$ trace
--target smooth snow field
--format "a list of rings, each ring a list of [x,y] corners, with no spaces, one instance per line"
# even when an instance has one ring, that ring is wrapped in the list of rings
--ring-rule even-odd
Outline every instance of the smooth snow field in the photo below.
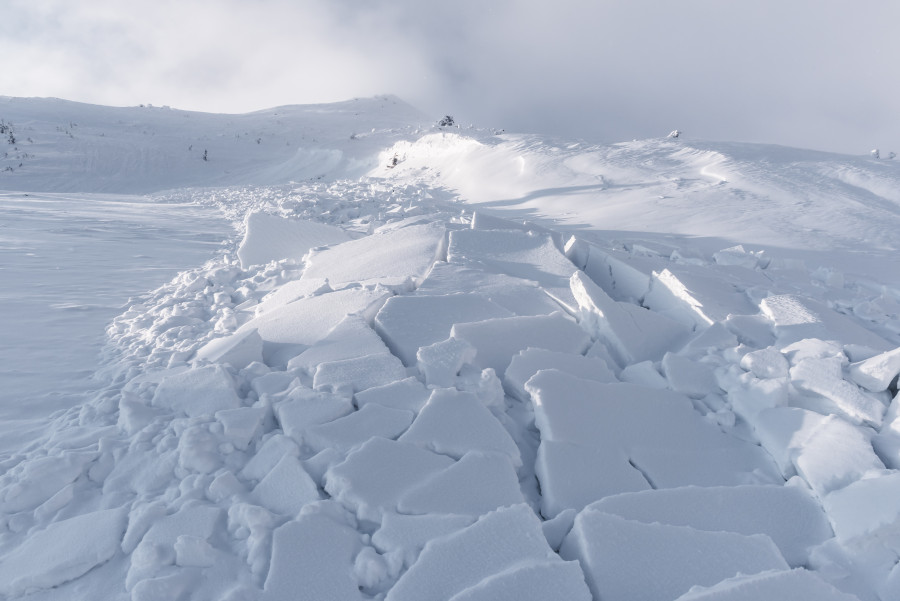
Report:
[[[900,600],[900,162],[771,146],[662,138],[603,146],[472,128],[441,127],[392,96],[327,105],[284,107],[242,115],[209,115],[156,107],[107,108],[54,100],[0,98],[0,124],[13,133],[0,169],[0,315],[0,600],[170,600],[599,601]]]

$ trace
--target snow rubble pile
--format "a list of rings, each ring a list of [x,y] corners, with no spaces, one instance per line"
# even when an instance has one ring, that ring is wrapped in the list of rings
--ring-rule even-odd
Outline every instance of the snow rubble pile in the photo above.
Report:
[[[0,599],[274,599],[419,601],[586,600],[900,599],[900,401],[897,397],[897,318],[867,324],[839,308],[870,301],[859,288],[834,289],[834,302],[814,301],[815,279],[790,265],[735,249],[688,261],[664,249],[598,243],[481,213],[461,214],[415,187],[391,190],[363,182],[328,188],[311,184],[248,216],[241,249],[177,278],[132,306],[109,329],[119,357],[107,368],[113,382],[92,402],[57,416],[45,440],[0,463]]]

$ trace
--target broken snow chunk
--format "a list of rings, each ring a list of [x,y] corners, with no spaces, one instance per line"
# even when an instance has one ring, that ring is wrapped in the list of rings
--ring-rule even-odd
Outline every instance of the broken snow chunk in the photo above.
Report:
[[[515,471],[507,455],[471,451],[463,456],[459,461],[440,472],[433,475],[407,491],[399,498],[398,511],[405,513],[417,514],[440,513],[479,516],[500,507],[513,505],[524,502]]]
[[[379,438],[373,438],[347,455],[346,460],[330,468],[325,474],[325,490],[346,507],[355,512],[359,519],[378,523],[385,511],[396,511],[397,500],[408,490],[417,485],[423,480],[453,464],[453,460],[446,456],[436,454],[411,444]]]
[[[580,354],[587,350],[590,340],[586,333],[573,321],[559,313],[547,316],[519,316],[456,324],[451,328],[451,337],[468,342],[477,352],[472,364],[479,369],[492,368],[501,379],[513,356],[519,352],[529,347],[541,348],[552,351]]]
[[[374,533],[371,540],[376,549],[387,555],[396,556],[406,568],[413,564],[424,546],[431,540],[453,533],[470,525],[475,521],[474,517],[466,515],[433,514],[423,515],[406,515],[389,512],[384,514],[380,529]]]
[[[742,409],[747,414],[755,413],[752,422],[754,430],[764,449],[772,456],[785,478],[789,478],[796,473],[793,463],[793,459],[805,445],[812,434],[827,417],[802,408],[780,406],[750,411]]]
[[[363,391],[357,392],[354,396],[357,405],[360,409],[369,403],[373,403],[397,409],[403,409],[417,413],[428,399],[430,392],[420,381],[413,377],[409,377],[386,385],[369,388]]]
[[[286,218],[257,211],[249,214],[245,223],[246,232],[237,252],[242,268],[246,270],[252,265],[259,265],[283,259],[292,259],[300,261],[310,248],[347,241],[351,238],[345,231],[337,227],[316,222]]]
[[[565,537],[571,529],[575,518],[578,512],[574,509],[566,509],[554,517],[546,520],[542,522],[542,528],[544,535],[553,551],[558,551]]]
[[[295,389],[294,398],[279,403],[275,408],[275,413],[282,430],[296,441],[302,444],[305,430],[314,426],[332,421],[353,411],[352,402],[347,398],[326,392],[306,389]]]
[[[568,278],[578,269],[561,253],[551,235],[531,232],[503,231],[457,230],[450,233],[447,259],[449,263],[478,268],[536,282],[552,297],[570,312],[574,313],[577,307],[568,285]]]
[[[831,492],[844,487],[855,481],[884,469],[884,465],[875,454],[869,439],[861,429],[850,424],[836,416],[832,415],[823,419],[810,433],[804,444],[796,453],[793,462],[798,474],[803,477],[820,498]]]
[[[721,270],[713,270],[686,265],[672,265],[659,272],[654,271],[651,277],[649,289],[643,298],[643,305],[680,322],[691,328],[705,328],[732,315],[741,314],[745,315],[757,313],[758,309],[739,288],[730,283],[726,273]],[[740,281],[743,286],[752,274],[742,273]]]
[[[220,410],[234,409],[241,406],[241,400],[237,395],[233,379],[220,365],[210,365],[205,367],[195,368],[164,376],[156,390],[151,402],[155,406],[193,417],[211,415]]]
[[[511,316],[510,312],[478,294],[461,293],[441,296],[398,296],[388,299],[375,318],[374,327],[393,353],[401,359],[406,366],[415,366],[417,349],[448,339],[453,324],[497,317]]]
[[[543,536],[539,520],[527,505],[520,504],[489,513],[467,528],[431,542],[424,548],[418,559],[387,594],[385,601],[418,601],[424,599],[447,599],[481,582],[486,578],[527,562],[562,563],[549,547]]]
[[[900,348],[880,354],[860,362],[855,363],[850,366],[850,377],[855,383],[873,392],[878,392],[887,390],[891,383],[900,373]]]
[[[577,562],[536,562],[523,564],[486,578],[476,585],[453,596],[449,601],[545,601],[549,599],[564,599],[568,601],[591,601],[591,595],[584,580],[584,576]]]
[[[723,531],[747,535],[766,534],[772,539],[791,566],[807,565],[809,549],[832,537],[831,528],[819,503],[807,490],[798,487],[745,485],[730,487],[685,487],[628,493],[607,497],[591,505],[590,509],[614,514],[626,519],[649,523],[656,522],[714,532]]]
[[[524,401],[528,399],[528,394],[524,388],[525,384],[534,374],[543,369],[557,369],[581,378],[595,380],[601,382],[615,382],[616,378],[605,360],[595,357],[588,357],[578,354],[529,347],[513,357],[505,373],[504,384],[505,389],[513,396]]]
[[[476,354],[476,349],[466,341],[453,338],[419,348],[416,355],[418,370],[424,375],[426,384],[432,387],[453,387],[462,366],[473,361]]]
[[[659,372],[652,361],[647,360],[629,365],[622,370],[619,377],[622,381],[647,387],[657,389],[667,389],[669,385],[667,381]]]
[[[223,424],[224,437],[239,450],[246,450],[250,442],[257,434],[267,413],[267,409],[263,407],[244,407],[236,409],[226,410],[216,412],[216,419]]]
[[[725,580],[711,587],[694,587],[675,601],[758,601],[764,599],[768,601],[796,601],[800,599],[822,601],[859,601],[857,597],[840,591],[825,581],[814,572],[801,568],[797,568],[789,571],[774,570],[752,575],[739,575]]]
[[[575,272],[569,282],[578,304],[580,324],[593,336],[598,337],[607,343],[621,366],[646,360],[659,360],[667,350],[681,346],[690,332],[690,328],[658,313],[632,304],[614,301],[582,272]]]
[[[413,421],[414,415],[411,411],[396,409],[373,403],[365,405],[359,410],[330,422],[307,429],[304,436],[304,442],[312,451],[317,453],[329,448],[345,453],[375,436],[394,439],[404,432]]]
[[[126,512],[122,507],[88,513],[50,524],[46,529],[30,533],[22,544],[14,548],[7,548],[0,565],[0,595],[10,599],[23,597],[28,591],[53,588],[79,577],[112,558],[119,549],[126,525]]]
[[[214,363],[230,364],[237,369],[242,369],[254,361],[262,362],[263,341],[256,329],[250,328],[224,337],[215,339],[207,343],[196,352],[196,358],[202,361],[208,361]]]
[[[209,567],[215,564],[217,557],[217,552],[208,541],[202,538],[193,536],[183,535],[177,538],[174,544],[175,558],[175,564],[182,567]]]
[[[681,352],[689,356],[701,356],[709,353],[709,352],[722,351],[726,349],[736,347],[739,343],[736,336],[728,329],[723,321],[717,321],[710,326],[698,332],[685,346]]]
[[[228,471],[223,471],[209,484],[207,497],[215,503],[219,503],[236,495],[245,493],[246,489],[237,479],[233,473]]]
[[[761,312],[772,321],[781,347],[808,338],[837,341],[843,344],[856,344],[866,346],[879,351],[889,351],[893,347],[885,340],[847,317],[836,312],[823,304],[808,298],[792,295],[777,295],[764,298],[760,304]]]
[[[255,501],[259,504],[278,514],[293,516],[297,514],[304,505],[319,500],[320,496],[316,485],[297,458],[291,455],[285,455],[265,477],[255,487],[252,494]]]
[[[711,367],[668,351],[663,358],[661,363],[663,371],[672,389],[693,398],[702,398],[710,394],[717,393],[721,390],[716,381]]]
[[[763,410],[776,407],[785,407],[788,403],[789,395],[788,378],[768,379],[753,379],[745,382],[740,386],[729,391],[728,396],[733,411],[739,415],[753,427],[757,428],[758,423],[757,416]]]
[[[742,368],[751,372],[758,378],[782,378],[787,376],[790,366],[784,355],[775,348],[771,347],[751,352],[744,355],[739,363]]]
[[[564,559],[578,559],[585,573],[586,579],[594,598],[609,601],[640,599],[651,601],[671,600],[686,592],[694,585],[709,586],[741,573],[754,574],[769,570],[787,570],[788,566],[771,540],[765,535],[747,536],[730,532],[709,532],[687,527],[655,523],[650,524],[624,519],[589,507],[578,515],[572,530],[563,543],[560,554]]]
[[[535,465],[535,472],[541,487],[541,514],[550,519],[568,510],[578,511],[598,499],[625,492],[650,489],[650,485],[639,470],[631,464],[624,450],[601,450],[591,447],[543,439],[538,449]]]
[[[317,389],[329,388],[333,390],[350,389],[354,392],[365,390],[372,387],[381,386],[406,378],[406,370],[398,358],[385,352],[360,357],[322,363],[317,366],[314,377],[313,386]]]
[[[728,331],[735,335],[739,343],[755,348],[762,348],[767,347],[775,343],[776,338],[773,332],[771,321],[763,315],[731,315],[723,322]]]
[[[460,458],[470,450],[501,453],[507,455],[516,469],[523,465],[518,447],[504,427],[482,402],[473,394],[450,389],[438,389],[433,391],[429,400],[422,409],[410,428],[400,437],[400,441],[418,445],[438,453]]]
[[[275,434],[267,439],[241,470],[240,476],[248,480],[259,481],[274,468],[283,456],[291,455],[295,457],[299,456],[299,446],[294,440],[287,436],[280,434]]]
[[[307,258],[307,266],[303,273],[303,279],[314,278],[327,278],[333,286],[343,283],[393,279],[410,277],[421,279],[434,261],[445,235],[445,227],[440,223],[435,222],[383,231],[322,250],[316,250]]]
[[[823,500],[823,505],[834,528],[835,535],[843,542],[856,537],[867,535],[894,524],[900,525],[900,473],[894,471],[875,477],[858,480],[841,489],[830,493]]]
[[[750,269],[755,269],[759,264],[759,256],[762,251],[756,252],[747,252],[741,244],[718,251],[712,255],[717,265],[738,266]]]
[[[868,424],[876,427],[880,425],[886,408],[879,400],[860,391],[857,386],[843,380],[841,367],[842,363],[839,358],[829,358],[823,359],[807,358],[802,360],[790,370],[792,384],[800,390],[820,395],[831,401],[836,411],[849,420],[857,424]]]
[[[276,528],[272,536],[272,553],[271,566],[265,581],[263,599],[294,599],[305,601],[351,601],[364,599],[354,573],[354,562],[362,547],[359,533],[348,526],[332,520],[322,513],[310,513]]]
[[[470,227],[474,230],[514,230],[526,232],[536,228],[536,226],[532,226],[526,222],[519,220],[514,221],[486,213],[481,210],[474,210]]]
[[[383,341],[372,329],[364,318],[359,315],[348,315],[339,323],[322,339],[287,363],[288,370],[301,369],[313,375],[318,365],[322,363],[358,358],[369,355],[389,352]]]

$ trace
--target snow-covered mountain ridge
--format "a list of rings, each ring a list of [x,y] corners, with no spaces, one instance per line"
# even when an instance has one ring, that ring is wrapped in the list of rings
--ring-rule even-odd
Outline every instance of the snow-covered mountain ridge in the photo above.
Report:
[[[0,598],[57,599],[536,599],[898,599],[900,588],[900,421],[896,379],[900,368],[899,164],[781,147],[663,139],[602,146],[431,124],[389,96],[319,107],[284,107],[243,116],[211,116],[152,108],[108,109],[50,101],[5,100],[18,144],[30,130],[34,147],[19,167],[0,175],[0,186],[39,199],[60,190],[151,192],[155,201],[215,206],[236,223],[238,235],[224,250],[132,303],[109,327],[103,389],[77,407],[46,417],[43,435],[0,460]]]

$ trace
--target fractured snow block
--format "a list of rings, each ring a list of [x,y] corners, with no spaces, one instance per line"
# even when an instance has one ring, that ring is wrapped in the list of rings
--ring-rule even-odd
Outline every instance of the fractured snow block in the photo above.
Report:
[[[390,353],[384,352],[360,357],[322,363],[317,366],[314,377],[313,384],[314,388],[319,389],[330,387],[335,390],[342,388],[351,388],[355,392],[378,386],[382,386],[406,378],[407,374],[405,368],[399,359]]]
[[[287,364],[287,370],[300,369],[314,375],[317,365],[323,363],[357,358],[369,355],[389,352],[383,341],[368,324],[364,318],[358,315],[348,315],[340,322],[323,338],[297,356],[291,359]]]
[[[219,365],[211,365],[191,369],[163,377],[153,396],[150,404],[192,417],[211,415],[220,410],[234,409],[241,406],[241,401],[237,394],[232,377]]]
[[[333,449],[344,453],[374,437],[394,439],[404,432],[413,421],[414,413],[410,411],[391,408],[374,403],[363,406],[360,410],[330,422],[307,429],[304,435],[304,442],[312,450],[317,453],[327,449]]]
[[[670,262],[659,257],[649,257],[620,252],[610,249],[602,249],[589,243],[585,243],[580,252],[583,256],[583,269],[587,275],[617,301],[635,302],[644,297],[650,287],[650,274],[654,271],[664,269]],[[574,245],[571,250],[576,250]]]
[[[275,529],[272,538],[272,553],[271,564],[264,586],[263,600],[295,599],[299,601],[361,601],[365,598],[360,591],[354,573],[354,560],[363,547],[359,533],[348,526],[332,520],[322,513],[312,513],[303,515]]]
[[[574,313],[577,307],[568,285],[568,278],[578,269],[558,249],[551,235],[533,232],[464,230],[450,231],[447,259],[449,263],[486,270],[536,282],[569,312]]]
[[[343,283],[412,277],[421,280],[434,261],[446,233],[443,224],[435,222],[421,225],[413,225],[397,229],[380,231],[365,237],[313,252],[307,259],[307,265],[302,278],[327,278],[333,286]]]
[[[709,532],[683,526],[644,523],[625,519],[588,507],[577,516],[572,530],[563,543],[560,552],[562,558],[579,560],[594,598],[609,601],[640,599],[651,601],[667,601],[677,597],[696,585],[709,586],[739,574],[754,574],[769,570],[787,570],[788,566],[771,539],[764,535],[747,536],[730,532]]]
[[[474,394],[450,389],[436,389],[411,426],[399,439],[402,442],[412,443],[440,454],[460,458],[470,450],[507,454],[516,470],[523,465],[518,447],[508,432],[497,419]]]
[[[328,469],[325,475],[325,490],[346,507],[355,513],[359,519],[378,523],[385,512],[396,511],[397,500],[409,489],[415,486],[424,479],[452,465],[454,460],[444,455],[439,455],[411,444],[379,438],[373,438],[350,453],[345,461]]]
[[[483,296],[516,315],[547,315],[559,310],[563,307],[535,282],[499,273],[495,273],[472,267],[437,261],[416,291],[416,295],[446,295],[467,291]]]
[[[126,512],[123,507],[84,514],[50,524],[45,529],[31,533],[18,547],[7,548],[0,563],[0,595],[10,599],[21,598],[29,591],[52,588],[77,578],[111,559],[119,549],[126,526]]]
[[[316,484],[305,470],[299,460],[294,455],[284,455],[269,473],[261,480],[253,490],[252,497],[259,504],[278,514],[295,516],[304,505],[319,500],[320,496]]]
[[[240,471],[240,476],[245,479],[253,481],[262,480],[284,456],[290,455],[295,457],[299,456],[299,446],[293,439],[282,434],[275,434],[267,439]]]
[[[426,384],[431,387],[453,387],[463,365],[470,363],[474,360],[477,351],[468,342],[454,338],[449,339],[426,346],[420,347],[416,354],[417,360],[417,367],[420,373],[424,375]]]
[[[455,324],[451,330],[451,337],[468,342],[477,352],[472,364],[478,369],[493,368],[498,377],[502,378],[513,356],[519,352],[530,347],[541,348],[552,351],[580,354],[586,351],[590,343],[590,338],[575,322],[559,313],[546,316],[518,316]]]
[[[743,535],[766,534],[771,538],[791,566],[807,565],[809,549],[832,537],[832,530],[818,501],[805,489],[792,486],[759,486],[703,487],[686,487],[627,493],[607,497],[591,505],[590,509],[617,515],[623,518],[648,523],[656,522],[679,526],[689,526],[698,530],[735,532]]]
[[[868,436],[861,429],[850,424],[836,416],[831,415],[824,418],[811,432],[803,445],[794,456],[793,462],[798,474],[805,480],[820,498],[831,492],[844,487],[855,481],[884,469],[884,465],[875,454]]]
[[[246,231],[237,253],[241,263],[241,268],[246,270],[252,265],[257,265],[288,258],[299,261],[311,248],[350,240],[350,236],[343,230],[337,227],[316,222],[286,218],[261,212],[253,212],[248,215],[245,223]]]
[[[404,566],[408,567],[414,563],[423,547],[431,540],[453,533],[470,525],[475,521],[475,517],[467,515],[430,514],[424,515],[408,515],[386,512],[379,528],[371,537],[372,545],[385,555],[393,555],[400,558]]]
[[[262,362],[263,341],[256,329],[251,328],[225,337],[214,339],[196,351],[196,359],[208,361],[214,363],[227,363],[240,370],[255,361]]]
[[[740,289],[729,281],[724,269],[700,268],[688,265],[671,265],[660,272],[654,271],[650,280],[649,289],[643,298],[643,305],[651,309],[666,315],[691,327],[705,328],[734,314],[748,315],[757,313],[758,309]],[[749,285],[747,280],[751,273],[742,273],[739,281],[743,287]]]
[[[386,385],[369,388],[354,395],[356,404],[361,410],[366,404],[374,403],[388,407],[407,410],[417,413],[428,399],[430,392],[420,381],[413,377],[409,377]]]
[[[603,451],[587,446],[549,440],[542,440],[538,449],[535,465],[535,473],[541,485],[541,514],[547,518],[552,518],[568,510],[580,510],[598,499],[625,492],[650,489],[650,485],[641,473],[630,462],[625,450],[617,452]]]
[[[578,354],[549,350],[540,348],[528,347],[513,357],[505,372],[504,383],[505,390],[518,399],[526,402],[529,397],[524,385],[534,374],[543,369],[557,369],[581,378],[604,382],[617,382],[615,375],[604,360],[597,357],[588,357]]]
[[[247,450],[249,444],[259,431],[267,414],[267,409],[263,407],[242,407],[237,409],[224,410],[216,412],[215,417],[223,426],[224,437],[239,450]]]
[[[858,537],[872,534],[882,528],[900,523],[900,472],[892,471],[876,477],[858,480],[841,489],[830,493],[823,500],[823,505],[834,528],[835,535],[842,542]]]
[[[298,388],[285,400],[276,405],[274,410],[280,426],[285,433],[299,443],[303,443],[304,434],[307,429],[317,425],[329,422],[348,414],[354,410],[352,403],[349,399],[327,392]]]
[[[697,587],[679,597],[676,601],[776,601],[814,600],[819,601],[859,601],[857,597],[840,591],[825,581],[815,573],[802,568],[787,571],[767,571],[752,575],[741,575],[729,578],[711,587]]]
[[[754,379],[744,381],[742,386],[729,390],[728,397],[732,410],[756,429],[758,425],[757,418],[761,411],[772,408],[787,406],[789,398],[788,378],[768,379]]]
[[[805,445],[812,434],[827,417],[806,409],[793,407],[778,406],[759,409],[752,421],[754,430],[763,448],[771,455],[786,479],[796,474],[793,459]]]
[[[526,232],[537,228],[521,220],[510,220],[486,213],[480,209],[473,212],[470,228],[474,230],[514,230]]]
[[[879,400],[861,392],[857,386],[844,380],[842,376],[842,361],[838,358],[827,358],[823,359],[807,358],[800,361],[790,370],[792,383],[797,389],[820,395],[829,400],[840,414],[856,424],[868,424],[877,427],[881,424],[886,408]]]
[[[859,385],[873,392],[878,392],[887,390],[892,381],[900,374],[900,347],[892,351],[880,354],[865,360],[852,364],[849,373],[852,380]]]
[[[757,378],[763,379],[774,378],[782,378],[788,376],[790,366],[787,360],[781,352],[771,346],[767,348],[750,352],[746,354],[741,358],[740,365],[743,369],[747,370],[754,374]]]
[[[511,316],[510,312],[487,299],[475,294],[464,293],[444,296],[398,296],[388,299],[375,318],[374,325],[375,329],[393,353],[401,359],[406,366],[415,366],[417,349],[448,339],[453,324],[492,318]]]
[[[658,313],[627,303],[614,301],[582,272],[576,272],[571,276],[570,284],[578,304],[580,322],[589,332],[607,342],[621,366],[646,360],[659,360],[667,350],[677,349],[685,341],[690,331],[688,327]]]
[[[286,282],[263,297],[253,310],[255,316],[268,312],[287,304],[303,298],[333,292],[326,278],[310,279],[299,279]]]
[[[555,562],[551,563],[535,562],[513,567],[503,572],[487,577],[476,585],[454,595],[449,601],[545,601],[549,599],[564,599],[568,601],[591,601],[591,595],[584,580],[584,576],[578,562]]]
[[[858,324],[850,318],[834,311],[823,304],[808,298],[794,295],[777,295],[764,298],[760,304],[761,312],[774,323],[774,329],[781,347],[805,339],[815,339],[836,341],[843,345],[854,344],[865,346],[877,351],[887,351],[893,348],[886,340]]]
[[[560,559],[549,547],[543,536],[539,520],[527,505],[519,504],[489,513],[467,528],[428,543],[415,563],[401,577],[385,597],[385,601],[420,601],[424,599],[448,599],[493,575],[527,562],[542,563],[561,563]]]
[[[467,453],[457,462],[444,470],[433,475],[407,491],[400,497],[397,508],[400,512],[414,514],[440,513],[479,516],[500,507],[514,505],[524,502],[515,469],[506,455],[473,451]]]
[[[671,388],[676,391],[694,398],[701,398],[721,391],[715,378],[712,368],[707,365],[667,351],[662,360],[661,366]]]
[[[669,383],[659,372],[654,365],[652,361],[648,360],[626,366],[620,373],[619,376],[622,381],[650,388],[659,389],[665,389],[669,388]]]

